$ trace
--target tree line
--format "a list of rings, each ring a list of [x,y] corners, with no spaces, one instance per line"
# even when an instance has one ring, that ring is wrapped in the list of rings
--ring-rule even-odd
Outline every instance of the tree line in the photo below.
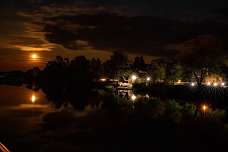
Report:
[[[134,61],[131,63],[128,58],[127,55],[119,52],[114,52],[110,57],[110,59],[102,63],[100,59],[93,58],[90,60],[83,56],[78,56],[71,60],[64,58],[58,55],[55,60],[47,63],[44,69],[40,69],[36,67],[27,71],[26,74],[25,80],[30,83],[37,80],[47,81],[50,83],[55,81],[65,83],[65,81],[69,81],[74,83],[78,83],[83,82],[84,86],[91,81],[97,80],[101,77],[106,77],[108,78],[121,80],[122,79],[128,79],[132,73],[137,73],[142,71],[150,75],[154,83],[160,82],[169,83],[173,83],[179,80],[190,82],[190,81],[194,81],[201,86],[207,75],[212,74],[216,74],[222,76],[225,80],[228,76],[228,68],[224,61],[226,61],[219,56],[217,57],[210,57],[206,56],[197,57],[196,54],[189,54],[185,56],[168,58],[161,58],[153,60],[149,64],[145,62],[143,56],[135,57]]]

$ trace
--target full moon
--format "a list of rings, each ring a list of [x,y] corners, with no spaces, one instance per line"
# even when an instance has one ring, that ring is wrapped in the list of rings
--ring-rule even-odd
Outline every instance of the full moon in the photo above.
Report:
[[[39,56],[35,53],[32,53],[31,55],[31,59],[36,60],[38,57]]]

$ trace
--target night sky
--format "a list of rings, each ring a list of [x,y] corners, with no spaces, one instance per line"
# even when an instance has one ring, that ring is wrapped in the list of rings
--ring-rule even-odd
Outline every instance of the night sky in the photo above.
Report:
[[[0,70],[25,69],[35,66],[40,66],[55,56],[60,55],[68,57],[72,57],[78,55],[84,55],[89,58],[94,57],[99,57],[103,60],[107,59],[112,51],[120,51],[124,52],[130,56],[139,55],[145,55],[147,61],[154,57],[171,57],[178,54],[183,54],[189,51],[193,51],[197,47],[206,47],[223,49],[226,53],[228,32],[228,4],[227,0],[161,0],[157,1],[149,0],[56,0],[2,0],[0,3],[0,17],[1,21],[0,26]],[[38,58],[34,60],[30,58],[33,52],[37,52]]]

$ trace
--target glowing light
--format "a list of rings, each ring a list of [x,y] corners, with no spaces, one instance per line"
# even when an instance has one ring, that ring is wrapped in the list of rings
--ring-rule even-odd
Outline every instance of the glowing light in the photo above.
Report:
[[[207,112],[208,110],[208,106],[205,104],[204,103],[201,107],[201,109],[203,112]]]
[[[149,95],[147,94],[144,96],[147,98],[149,98]]]
[[[35,94],[34,93],[31,97],[31,102],[34,104],[36,102],[37,98]]]
[[[11,152],[7,149],[8,148],[1,143],[0,144],[0,150],[3,152]]]
[[[194,81],[193,83],[192,81],[191,86],[194,87],[195,85]]]
[[[134,81],[138,78],[137,77],[136,75],[132,75],[131,77],[132,81]]]
[[[211,86],[211,82],[207,82],[207,86]]]
[[[32,52],[30,51],[36,52],[47,51],[51,51],[54,47],[55,49],[55,46],[51,44],[46,44],[48,45],[43,45],[42,47],[42,45],[39,47],[32,47],[20,45],[14,45],[15,47],[23,51],[25,51]]]
[[[108,79],[103,78],[101,78],[100,81],[104,82]]]
[[[38,59],[38,55],[36,53],[32,53],[31,55],[31,59],[35,60]]]
[[[215,87],[219,86],[217,85],[219,84],[215,82],[213,85]]]
[[[149,81],[152,79],[149,77],[147,77],[146,80]]]
[[[222,81],[221,86],[225,86],[225,82],[223,82]]]
[[[180,84],[181,82],[181,80],[178,80],[177,83]]]
[[[134,101],[138,98],[134,95],[132,95],[131,98],[132,101]]]

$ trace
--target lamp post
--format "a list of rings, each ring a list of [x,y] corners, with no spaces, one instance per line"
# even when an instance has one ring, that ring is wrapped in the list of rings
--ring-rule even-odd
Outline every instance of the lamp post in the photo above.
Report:
[[[195,87],[196,84],[193,82],[191,83],[191,87]]]
[[[131,100],[134,102],[137,98],[134,94],[131,96]]]
[[[131,77],[132,84],[133,83],[137,80],[138,77],[137,76],[133,74]]]

